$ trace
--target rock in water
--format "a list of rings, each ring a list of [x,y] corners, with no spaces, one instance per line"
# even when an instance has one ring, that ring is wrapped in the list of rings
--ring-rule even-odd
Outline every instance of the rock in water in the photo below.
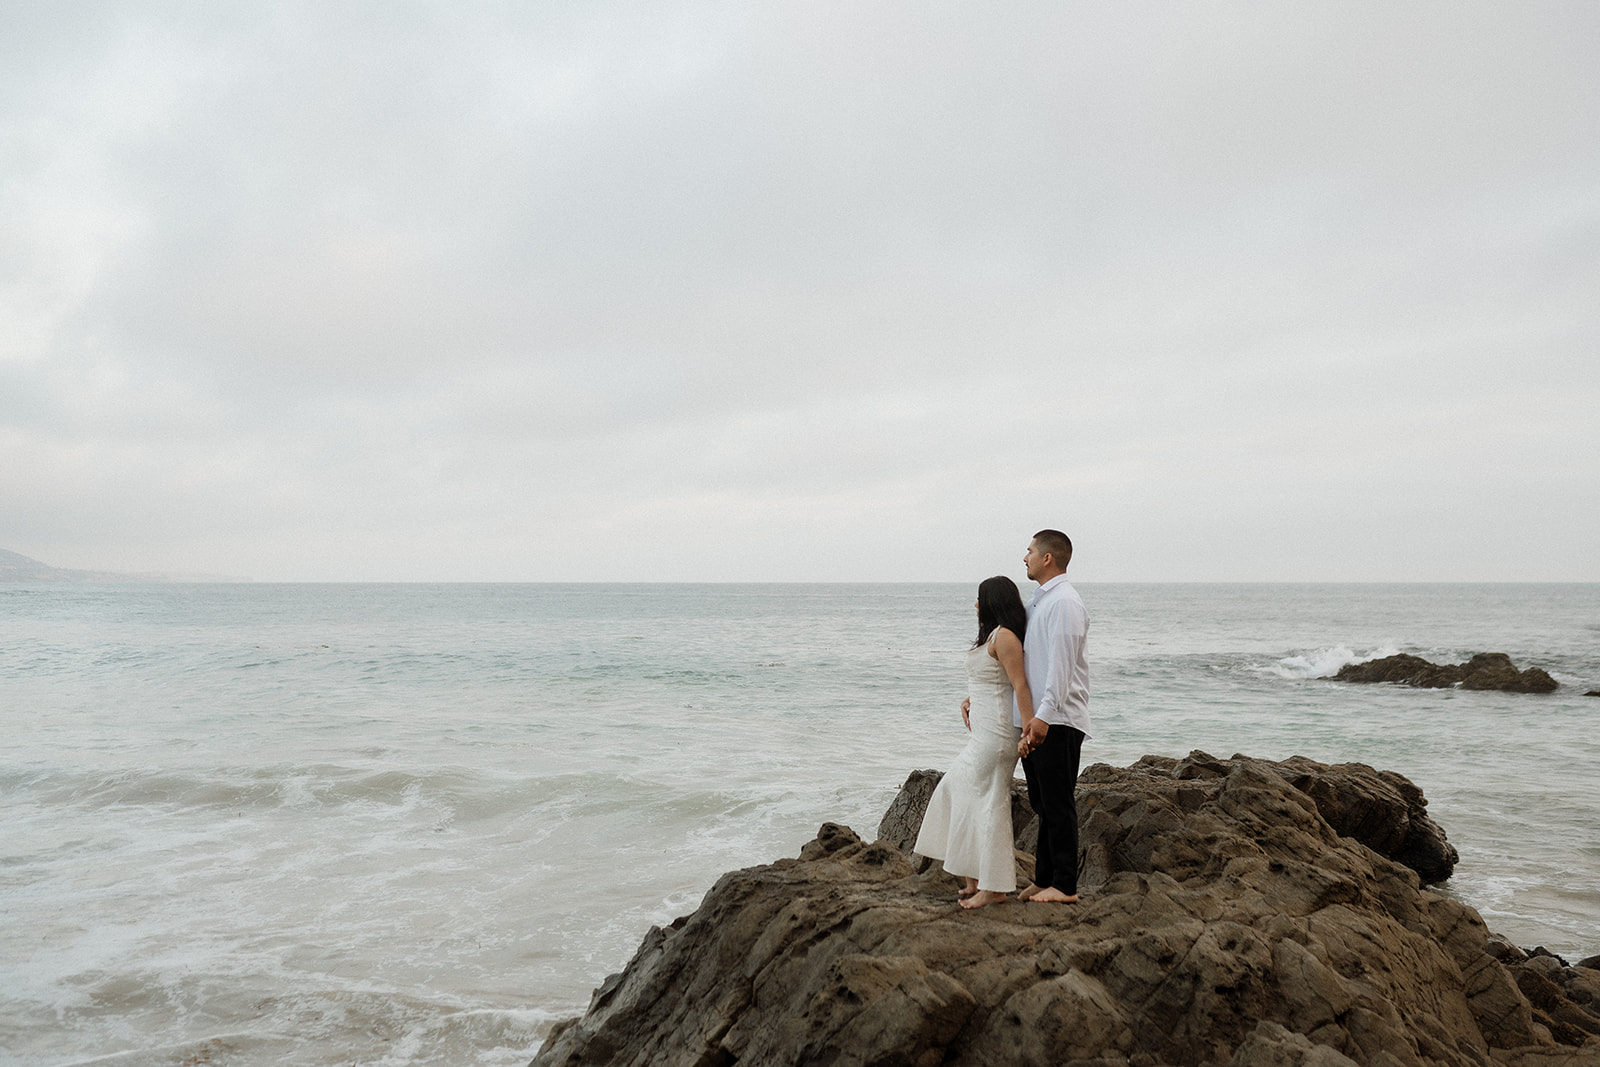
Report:
[[[1520,672],[1505,653],[1479,653],[1463,664],[1435,664],[1413,655],[1401,654],[1359,663],[1346,664],[1334,675],[1323,680],[1372,683],[1387,682],[1425,688],[1459,687],[1470,690],[1499,690],[1512,692],[1551,693],[1560,686],[1545,670],[1535,667]]]
[[[1351,830],[1403,851],[1409,834],[1373,815],[1382,806],[1412,811],[1401,777],[1299,761],[1217,760],[1197,752],[1184,760],[1149,757],[1128,768],[1090,767],[1079,785],[1084,896],[1080,905],[999,904],[968,913],[955,905],[956,881],[935,867],[919,872],[910,856],[886,841],[866,843],[845,827],[827,823],[797,857],[724,875],[693,914],[649,933],[631,962],[598,989],[585,1016],[554,1028],[535,1065],[862,1065],[918,1067],[1079,1064],[1083,1067],[1340,1067],[1351,1062],[1385,1067],[1600,1066],[1600,983],[1586,967],[1565,968],[1554,957],[1490,955],[1489,935],[1476,911],[1422,888],[1416,871],[1360,842]]]

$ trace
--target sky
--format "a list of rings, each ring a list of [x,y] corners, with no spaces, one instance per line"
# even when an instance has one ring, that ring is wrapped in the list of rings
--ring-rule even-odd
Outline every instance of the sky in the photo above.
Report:
[[[347,3],[0,3],[0,545],[61,567],[301,581],[962,581],[1013,573],[1035,529],[1067,530],[1081,581],[1600,581],[1600,5],[1583,2],[1009,3]]]

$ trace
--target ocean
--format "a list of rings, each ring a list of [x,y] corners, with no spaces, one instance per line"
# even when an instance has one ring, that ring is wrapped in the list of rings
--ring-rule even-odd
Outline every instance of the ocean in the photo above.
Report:
[[[624,965],[647,928],[690,912],[721,872],[796,854],[824,820],[846,823],[869,838],[908,770],[946,767],[961,747],[962,654],[974,635],[972,584],[804,585],[268,585],[258,584],[0,585],[0,1063],[23,1065],[525,1064],[554,1020],[581,1012],[598,982]],[[1091,614],[1092,737],[1083,761],[1125,765],[1148,753],[1358,761],[1401,772],[1421,786],[1462,860],[1444,892],[1477,908],[1494,931],[1574,960],[1600,951],[1600,699],[1582,694],[1600,686],[1600,585],[1080,585]],[[1347,685],[1320,680],[1342,664],[1402,650],[1449,663],[1489,650],[1549,671],[1562,685],[1549,696]]]

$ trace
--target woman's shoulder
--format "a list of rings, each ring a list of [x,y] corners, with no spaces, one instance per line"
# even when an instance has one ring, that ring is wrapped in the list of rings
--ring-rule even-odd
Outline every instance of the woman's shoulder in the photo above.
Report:
[[[1007,627],[1001,626],[996,628],[990,636],[987,645],[992,656],[999,649],[1013,646],[1020,647],[1021,643],[1020,637]]]

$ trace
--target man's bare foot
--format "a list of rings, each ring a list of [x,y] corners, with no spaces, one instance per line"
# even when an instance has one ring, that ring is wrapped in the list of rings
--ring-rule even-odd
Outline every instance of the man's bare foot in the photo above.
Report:
[[[1032,899],[1035,895],[1041,891],[1039,886],[1031,883],[1018,893],[1018,899],[1022,901],[1027,901]]]
[[[1007,900],[1006,894],[993,891],[980,891],[959,902],[960,907],[971,910]]]
[[[1046,887],[1025,898],[1030,902],[1061,903],[1074,904],[1078,902],[1079,898],[1076,894],[1070,896],[1065,894],[1055,887]]]

